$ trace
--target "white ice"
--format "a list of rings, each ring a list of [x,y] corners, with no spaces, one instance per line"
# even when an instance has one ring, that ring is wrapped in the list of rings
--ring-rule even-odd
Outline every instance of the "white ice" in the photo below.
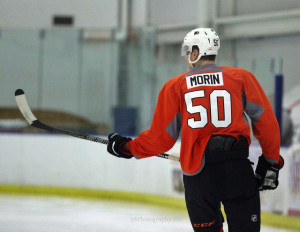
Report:
[[[184,212],[180,213],[155,207],[134,204],[106,201],[70,199],[69,198],[47,197],[19,196],[5,195],[0,195],[0,232],[95,232],[192,232],[191,226],[188,217]],[[286,230],[263,227],[261,232],[289,232]]]

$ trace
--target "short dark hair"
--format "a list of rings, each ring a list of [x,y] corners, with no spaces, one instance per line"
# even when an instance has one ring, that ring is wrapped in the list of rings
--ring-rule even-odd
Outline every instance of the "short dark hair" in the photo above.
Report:
[[[200,60],[206,60],[211,61],[215,61],[216,57],[216,55],[209,55],[205,56],[201,56]]]
[[[216,55],[207,55],[205,56],[201,56],[200,60],[202,60],[215,61],[216,57]],[[198,46],[194,45],[192,48],[192,51],[197,50],[199,53],[199,49]]]

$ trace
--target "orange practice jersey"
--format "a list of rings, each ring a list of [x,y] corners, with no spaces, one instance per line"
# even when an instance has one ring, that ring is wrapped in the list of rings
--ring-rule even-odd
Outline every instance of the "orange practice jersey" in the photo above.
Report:
[[[233,136],[237,138],[244,136],[247,138],[250,145],[250,125],[245,115],[245,113],[251,118],[253,133],[260,143],[264,156],[271,162],[277,163],[279,159],[280,139],[279,127],[271,106],[262,88],[254,76],[249,72],[243,69],[228,67],[220,67],[215,64],[208,64],[210,65],[198,66],[193,68],[189,71],[171,79],[164,85],[160,92],[152,123],[150,129],[143,132],[135,139],[129,142],[128,145],[131,152],[137,158],[145,158],[166,152],[171,149],[178,138],[181,130],[181,142],[180,161],[183,172],[188,175],[192,175],[201,171],[205,163],[205,156],[204,152],[208,141],[212,135],[217,134]]]

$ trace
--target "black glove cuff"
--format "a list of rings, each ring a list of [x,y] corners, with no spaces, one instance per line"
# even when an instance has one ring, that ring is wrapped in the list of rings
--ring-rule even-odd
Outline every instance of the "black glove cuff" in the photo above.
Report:
[[[269,163],[263,155],[261,155],[258,160],[258,161],[255,173],[257,178],[262,179],[265,177],[267,170],[271,168],[271,163]]]

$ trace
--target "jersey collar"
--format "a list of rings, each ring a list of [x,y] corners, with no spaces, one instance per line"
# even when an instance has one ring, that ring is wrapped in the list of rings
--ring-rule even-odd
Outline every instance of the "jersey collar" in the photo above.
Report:
[[[210,64],[208,64],[200,66],[196,66],[191,69],[190,71],[193,71],[205,69],[209,69],[215,66],[218,66],[214,63]]]

